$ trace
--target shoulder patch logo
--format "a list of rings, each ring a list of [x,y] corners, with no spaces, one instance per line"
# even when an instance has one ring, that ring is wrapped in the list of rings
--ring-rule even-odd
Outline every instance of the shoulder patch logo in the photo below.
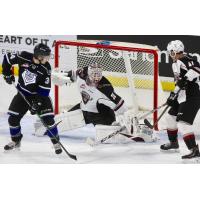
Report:
[[[85,89],[86,88],[85,84],[81,84],[80,87],[80,88]]]
[[[87,104],[90,99],[90,95],[86,92],[84,91],[81,92],[82,99],[84,104]]]
[[[37,75],[33,73],[29,72],[31,71],[26,70],[22,73],[22,77],[24,81],[24,84],[27,85],[36,83],[36,79]]]

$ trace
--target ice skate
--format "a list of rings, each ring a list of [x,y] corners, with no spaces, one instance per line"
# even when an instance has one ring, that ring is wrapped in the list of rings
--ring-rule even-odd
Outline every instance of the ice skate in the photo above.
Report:
[[[57,154],[61,154],[62,153],[62,149],[59,143],[55,143],[57,144],[53,144],[54,150],[55,148],[55,153]]]
[[[24,135],[21,135],[17,137],[12,137],[12,142],[11,142],[4,146],[4,150],[7,151],[16,150],[20,150],[21,144],[21,140],[23,136]]]
[[[195,145],[197,146],[193,148],[189,154],[182,156],[183,161],[190,161],[196,163],[194,162],[200,163],[200,154],[198,145]]]
[[[53,143],[53,147],[54,147],[56,155],[57,154],[61,154],[62,153],[62,149],[60,144],[58,143],[59,139],[58,135],[56,138],[51,138],[51,142]]]
[[[160,146],[161,151],[166,152],[179,152],[179,146],[178,141],[174,142],[171,142],[164,144]]]

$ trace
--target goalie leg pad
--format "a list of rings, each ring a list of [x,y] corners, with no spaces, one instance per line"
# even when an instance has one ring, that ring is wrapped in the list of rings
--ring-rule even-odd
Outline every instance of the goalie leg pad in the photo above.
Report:
[[[85,122],[82,111],[80,108],[79,110],[75,110],[70,112],[61,113],[60,115],[56,116],[56,121],[61,121],[61,122],[58,126],[59,132],[62,132],[75,129],[80,128],[86,125]]]
[[[79,109],[74,111],[62,113],[58,115],[55,116],[55,120],[57,124],[58,122],[58,132],[60,133],[66,131],[76,129],[85,126],[85,121],[81,110]],[[41,120],[37,120],[34,124],[35,130],[35,135],[38,136],[43,136],[46,130],[45,129],[45,128],[40,121]]]

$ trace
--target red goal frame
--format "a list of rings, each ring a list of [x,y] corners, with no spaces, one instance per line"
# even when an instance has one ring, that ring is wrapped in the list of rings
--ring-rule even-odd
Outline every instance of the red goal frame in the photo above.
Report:
[[[153,102],[153,108],[151,109],[154,109],[158,107],[158,79],[159,73],[158,75],[159,69],[158,71],[159,65],[158,58],[158,54],[157,50],[141,48],[127,47],[118,46],[112,45],[105,45],[88,43],[76,41],[56,41],[55,44],[55,66],[53,67],[58,68],[59,66],[59,47],[62,45],[78,46],[98,48],[108,49],[121,50],[127,51],[140,52],[149,53],[154,55],[154,83]],[[59,112],[59,87],[57,86],[55,86],[55,114],[58,114]],[[154,122],[157,120],[158,116],[157,112],[154,112],[153,116]],[[156,129],[158,129],[157,124],[155,128]]]

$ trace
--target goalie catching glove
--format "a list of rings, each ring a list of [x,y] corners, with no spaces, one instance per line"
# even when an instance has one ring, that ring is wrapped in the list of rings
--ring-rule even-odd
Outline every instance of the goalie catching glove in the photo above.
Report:
[[[139,123],[138,122],[137,118],[135,116],[134,111],[130,110],[127,111],[123,113],[125,114],[119,114],[117,117],[117,119],[115,123],[114,121],[112,125],[118,125],[122,127],[125,126],[126,128],[127,133],[129,134],[133,134],[134,131],[137,131],[138,127],[137,129]]]
[[[72,71],[67,72],[63,71],[58,71],[60,70],[56,69],[52,72],[51,79],[52,77],[52,82],[56,85],[61,86],[65,85],[70,84],[76,80],[76,76],[74,71],[70,70]]]

